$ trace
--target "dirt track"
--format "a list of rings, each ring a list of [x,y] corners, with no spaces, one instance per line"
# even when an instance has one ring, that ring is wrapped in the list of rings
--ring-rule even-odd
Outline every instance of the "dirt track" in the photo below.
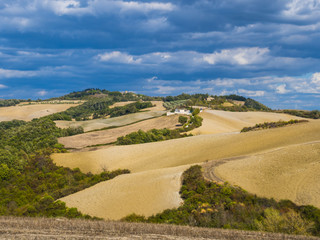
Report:
[[[206,228],[200,228],[183,226],[160,224],[129,223],[125,222],[116,222],[94,221],[74,219],[70,220],[66,219],[42,218],[0,217],[0,239],[54,239],[58,240],[67,239],[91,239],[128,240],[134,239],[135,240],[147,239],[156,240],[162,239],[171,240],[192,240],[199,239],[232,240],[236,239],[243,240],[257,239],[264,240],[295,240],[318,239],[320,238],[302,236],[279,234],[259,232],[220,229]]]

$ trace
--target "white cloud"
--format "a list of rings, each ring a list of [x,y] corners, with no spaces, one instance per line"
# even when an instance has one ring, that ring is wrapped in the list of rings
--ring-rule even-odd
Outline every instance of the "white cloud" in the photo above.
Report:
[[[292,0],[287,3],[286,7],[287,7],[285,11],[283,11],[284,16],[295,20],[319,19],[320,15],[320,0]]]
[[[37,0],[43,7],[48,9],[54,12],[55,14],[60,15],[99,15],[107,13],[123,13],[132,11],[133,12],[140,12],[147,13],[152,11],[156,11],[165,12],[174,10],[175,6],[171,3],[151,2],[128,1],[116,0],[92,0],[87,2],[87,6],[82,6],[78,0]]]
[[[27,77],[32,77],[38,74],[34,71],[25,71],[15,70],[11,70],[0,68],[0,78],[13,78],[18,77],[16,78]]]
[[[48,92],[44,90],[40,90],[42,91],[39,91],[38,90],[37,95],[41,96],[45,96]]]
[[[285,94],[289,92],[290,92],[290,91],[286,89],[286,84],[282,84],[276,87],[276,92],[280,94]]]
[[[261,97],[265,95],[265,91],[258,90],[258,91],[247,90],[243,89],[239,89],[238,92],[238,93],[243,94],[247,95],[245,96],[254,97]]]
[[[203,57],[203,61],[213,65],[216,64],[223,64],[242,65],[257,64],[262,62],[266,60],[266,57],[268,57],[269,49],[267,48],[251,47],[253,48],[247,48],[225,49],[218,52],[215,52],[211,54],[205,54]]]
[[[8,88],[9,87],[3,84],[0,84],[0,89]]]
[[[318,73],[314,73],[311,77],[311,83],[320,85],[320,72],[316,72]]]
[[[98,57],[100,61],[107,62],[123,63],[128,64],[136,64],[141,63],[142,58],[137,58],[131,55],[117,51],[112,51],[114,52],[103,53],[105,54],[99,54]]]

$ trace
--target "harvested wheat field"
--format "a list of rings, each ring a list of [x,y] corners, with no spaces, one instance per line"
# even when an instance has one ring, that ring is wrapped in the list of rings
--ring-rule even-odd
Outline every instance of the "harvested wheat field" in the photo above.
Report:
[[[320,121],[316,120],[308,122],[279,128],[236,134],[223,134],[203,135],[160,142],[123,146],[112,146],[95,151],[53,154],[52,158],[57,165],[73,168],[79,167],[84,172],[100,173],[104,169],[113,170],[118,168],[131,170],[132,174],[121,176],[109,181],[69,196],[63,199],[69,207],[76,207],[83,211],[92,215],[102,214],[103,208],[108,208],[105,218],[117,219],[133,212],[140,213],[149,207],[150,195],[154,199],[152,203],[154,206],[163,206],[164,199],[160,197],[154,197],[153,189],[157,189],[157,194],[168,197],[170,202],[172,194],[177,193],[181,183],[180,177],[186,165],[211,161],[218,162],[226,158],[245,156],[261,153],[282,147],[287,147],[294,144],[302,144],[307,142],[320,141]],[[169,194],[167,189],[158,187],[162,183],[168,187],[173,185],[178,187]],[[113,203],[101,196],[107,196],[114,204],[119,203],[118,207],[109,208],[109,204]],[[130,189],[136,190],[140,185],[139,194],[131,194]],[[168,171],[170,171],[171,182],[169,184],[167,179]],[[143,213],[147,215],[157,212],[151,211]],[[161,211],[159,207],[157,211]]]
[[[161,239],[172,240],[214,239],[219,240],[232,240],[236,239],[243,240],[251,239],[270,240],[296,240],[319,239],[314,237],[261,232],[234,230],[207,228],[201,228],[184,226],[161,224],[134,223],[115,221],[98,221],[74,219],[54,218],[45,218],[7,217],[0,217],[0,238],[3,239],[73,239],[98,239],[121,240],[137,240],[146,239],[157,240]]]
[[[23,105],[24,104],[8,107],[1,107],[0,110],[0,121],[9,121],[15,119],[29,121],[35,118],[39,118],[45,116],[55,113],[64,111],[71,107],[78,106],[79,104],[62,103],[54,104],[46,104],[41,103],[37,104]]]
[[[272,197],[278,200],[283,199],[288,199],[300,205],[306,205],[310,204],[320,208],[320,202],[320,141],[317,142],[293,145],[276,149],[271,151],[246,157],[238,160],[229,161],[215,168],[214,172],[216,176],[233,184],[238,185],[250,192],[265,197]]]
[[[145,111],[141,112],[135,113],[117,117],[111,118],[101,119],[97,119],[85,121],[55,121],[56,125],[61,128],[75,127],[79,127],[79,126],[83,127],[85,132],[111,127],[115,127],[122,126],[145,120],[163,115],[165,112],[161,101],[153,101],[152,103],[156,105],[156,106],[151,108],[143,109]]]
[[[284,121],[288,121],[292,119],[302,119],[302,118],[286,114],[267,112],[232,112],[216,110],[206,110],[199,114],[203,119],[203,123],[201,127],[193,130],[192,133],[197,135],[208,134],[213,134],[231,132],[240,132],[242,128],[252,126],[258,123],[269,122],[275,122],[280,120]]]
[[[67,148],[73,148],[80,149],[85,147],[94,145],[111,143],[116,141],[118,137],[140,130],[140,129],[144,131],[150,130],[155,128],[160,129],[165,128],[172,129],[180,127],[178,120],[178,116],[163,116],[156,118],[147,120],[140,122],[127,126],[105,130],[86,133],[73,136],[59,138],[59,143],[63,144]]]
[[[89,188],[63,198],[59,200],[63,200],[69,207],[75,207],[83,213],[102,218],[107,219],[117,220],[128,215],[133,213],[140,214],[147,216],[158,213],[166,209],[178,207],[183,202],[179,195],[180,185],[180,180],[182,173],[190,166],[181,166],[179,167],[162,169],[122,175],[117,177],[114,179],[97,184]]]
[[[102,171],[101,166],[105,166],[107,169],[112,170],[120,168],[126,168],[134,172],[192,164],[212,160],[218,160],[224,158],[234,157],[262,152],[271,149],[296,144],[320,140],[320,121],[317,120],[285,127],[237,134],[226,134],[204,135],[197,136],[152,143],[123,146],[113,146],[95,151],[53,154],[52,159],[58,165],[73,168],[79,167],[84,172],[100,173]]]

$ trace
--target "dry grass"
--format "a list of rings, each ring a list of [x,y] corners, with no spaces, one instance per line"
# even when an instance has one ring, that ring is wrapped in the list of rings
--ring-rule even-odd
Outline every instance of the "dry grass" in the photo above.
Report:
[[[240,186],[248,191],[261,196],[272,197],[278,200],[283,199],[288,199],[300,205],[313,205],[320,208],[320,184],[318,180],[320,177],[320,141],[314,143],[294,145],[280,148],[264,153],[250,156],[237,160],[230,161],[215,168],[215,174],[220,178],[229,182]]]
[[[133,213],[149,216],[161,212],[166,209],[170,209],[181,206],[182,200],[179,195],[181,174],[189,167],[187,166],[182,166],[178,167],[148,171],[130,174],[122,175],[114,179],[97,184],[92,187],[60,199],[65,202],[66,202],[67,206],[75,207],[83,213],[102,218],[107,219],[117,220]]]
[[[110,106],[109,108],[119,107],[127,105],[131,103],[134,103],[136,101],[128,101],[126,102],[117,102]]]
[[[77,148],[77,149],[99,144],[104,144],[111,143],[116,141],[118,137],[127,135],[128,134],[140,130],[140,129],[144,131],[150,130],[155,128],[160,129],[165,128],[172,129],[180,127],[178,120],[178,116],[165,116],[161,117],[147,120],[130,125],[117,128],[99,131],[91,132],[73,136],[65,137],[59,139],[59,143],[63,143],[66,148]]]
[[[241,128],[252,126],[258,123],[273,122],[281,120],[286,121],[293,119],[303,119],[298,117],[297,117],[286,114],[273,113],[269,112],[231,112],[215,110],[207,110],[199,114],[204,119],[201,127],[193,130],[192,133],[197,135],[210,134],[224,133],[231,132],[240,132]]]
[[[152,103],[156,105],[155,107],[144,109],[144,112],[140,112],[113,118],[99,119],[90,120],[86,121],[55,121],[56,125],[61,128],[76,127],[81,126],[83,127],[85,132],[115,126],[121,126],[148,119],[161,116],[165,113],[164,109],[162,105],[163,102],[159,101],[153,101]]]
[[[37,118],[49,115],[55,113],[64,111],[69,108],[75,106],[80,105],[78,104],[71,104],[67,103],[65,104],[59,103],[61,104],[38,104],[24,105],[20,105],[8,107],[1,107],[0,110],[0,121],[9,121],[15,119],[29,121],[33,119],[33,118]]]
[[[3,239],[110,239],[114,240],[125,239],[155,239],[180,240],[203,239],[232,240],[236,239],[243,240],[253,239],[270,240],[294,240],[319,239],[314,237],[310,237],[289,235],[247,231],[200,228],[160,224],[127,223],[123,222],[98,221],[80,220],[57,219],[49,218],[28,218],[6,217],[0,217],[0,238]]]

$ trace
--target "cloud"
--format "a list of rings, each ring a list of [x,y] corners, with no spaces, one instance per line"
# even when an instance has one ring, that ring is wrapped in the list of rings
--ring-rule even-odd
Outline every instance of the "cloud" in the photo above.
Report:
[[[318,72],[313,74],[312,73],[311,79],[311,83],[316,84],[320,86],[320,72]]]
[[[141,62],[141,58],[137,58],[131,55],[117,51],[112,51],[114,52],[103,53],[105,54],[99,54],[98,57],[100,61],[107,62],[121,63],[128,64],[137,64]]]
[[[45,90],[40,90],[42,91],[38,91],[37,94],[38,95],[43,97],[43,96],[47,95],[48,92]]]
[[[32,77],[37,75],[36,72],[32,71],[25,71],[15,70],[11,70],[0,68],[0,78],[19,78],[28,77]]]
[[[251,90],[239,89],[237,92],[240,94],[244,94],[245,96],[254,97],[261,97],[265,95],[265,91],[258,90],[256,91]]]
[[[9,87],[3,84],[0,84],[0,89],[4,89]]]
[[[289,92],[291,92],[286,89],[286,84],[281,84],[283,85],[280,85],[276,87],[276,92],[280,94],[285,94]]]
[[[208,63],[213,65],[216,64],[223,64],[242,65],[257,64],[262,62],[266,59],[268,52],[269,54],[269,49],[267,48],[251,47],[253,48],[247,48],[225,49],[218,52],[214,52],[213,54],[206,54],[203,58],[204,61]]]
[[[86,6],[81,6],[80,1],[74,0],[54,0],[56,1],[48,0],[42,1],[41,5],[45,8],[52,10],[55,14],[60,15],[99,15],[107,13],[122,12],[120,13],[131,12],[140,12],[147,13],[153,11],[161,11],[165,12],[174,10],[174,6],[172,3],[150,2],[131,1],[113,0],[107,0],[109,1],[101,0],[94,0],[88,1]]]

